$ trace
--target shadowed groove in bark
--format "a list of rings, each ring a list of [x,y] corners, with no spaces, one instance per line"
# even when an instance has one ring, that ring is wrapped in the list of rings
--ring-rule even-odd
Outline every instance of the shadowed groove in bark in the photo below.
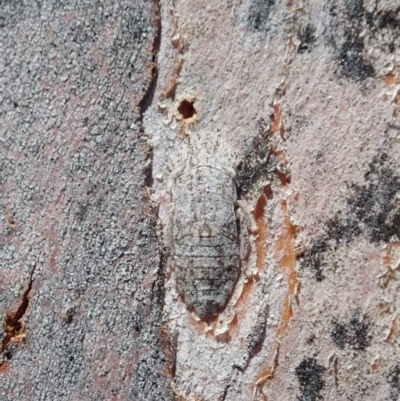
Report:
[[[4,354],[8,346],[12,341],[19,342],[25,337],[25,326],[21,320],[24,316],[26,312],[29,305],[29,295],[32,288],[33,279],[33,275],[35,270],[35,264],[30,274],[29,282],[26,289],[21,296],[19,305],[15,312],[9,311],[6,314],[3,322],[4,326],[5,336],[2,342],[1,349],[1,353]],[[0,362],[0,366],[5,362]]]
[[[139,103],[140,112],[140,116],[139,120],[143,131],[143,116],[147,109],[152,104],[156,88],[157,88],[158,74],[157,58],[160,47],[162,27],[161,23],[160,4],[159,0],[154,0],[155,15],[154,22],[155,32],[152,49],[152,58],[151,62],[152,64],[151,79],[146,92]],[[152,187],[153,183],[153,177],[152,173],[153,167],[153,149],[149,146],[147,158],[147,162],[144,173],[145,177],[145,183],[146,187]]]
[[[154,6],[156,15],[155,19],[154,24],[156,30],[153,43],[152,50],[152,65],[151,80],[146,92],[142,99],[139,103],[141,120],[143,119],[143,115],[148,108],[152,103],[157,85],[158,77],[158,71],[157,60],[158,54],[160,47],[162,27],[161,22],[160,8],[160,4],[159,0],[154,0]]]

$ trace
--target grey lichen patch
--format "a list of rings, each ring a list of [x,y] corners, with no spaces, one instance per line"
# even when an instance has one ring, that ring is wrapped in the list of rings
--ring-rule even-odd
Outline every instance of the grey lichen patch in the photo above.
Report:
[[[359,313],[355,313],[349,321],[341,323],[335,322],[334,327],[331,332],[331,337],[335,345],[340,349],[344,349],[346,345],[352,349],[356,351],[363,351],[370,345],[371,341],[371,336],[369,333],[370,323],[368,317],[364,316],[360,316]]]
[[[317,363],[316,359],[312,358],[305,358],[295,369],[295,373],[297,377],[299,383],[300,389],[301,394],[297,396],[297,401],[315,401],[323,398],[320,394],[325,384],[323,379],[323,375],[326,369],[325,367]]]
[[[302,27],[299,31],[297,36],[300,41],[300,43],[297,50],[299,54],[300,53],[311,52],[311,51],[315,44],[316,40],[316,30],[315,26],[310,23],[309,23],[304,27]]]
[[[255,31],[270,31],[270,14],[275,6],[275,0],[252,0],[249,7],[248,12],[248,25],[250,30]]]
[[[160,385],[165,379],[161,373],[155,374],[155,369],[161,369],[163,365],[167,362],[164,355],[156,347],[135,365],[133,375],[134,379],[134,383],[131,390],[130,395],[133,399],[140,401],[148,401],[148,394],[152,394],[153,400],[169,400],[164,388],[163,389]]]

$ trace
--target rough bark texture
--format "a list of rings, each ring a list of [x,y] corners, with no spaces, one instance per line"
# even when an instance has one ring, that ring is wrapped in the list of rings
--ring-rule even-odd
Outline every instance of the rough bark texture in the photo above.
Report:
[[[156,221],[148,199],[146,181],[150,153],[142,132],[141,107],[153,77],[152,61],[158,33],[157,7],[150,2],[50,1],[37,2],[1,1],[1,147],[0,166],[2,220],[0,238],[0,309],[4,323],[1,336],[0,400],[62,400],[171,399],[162,370],[166,361],[161,348],[160,323],[162,281],[159,277],[160,259],[155,231]]]
[[[25,2],[1,1],[0,14],[2,56],[0,60],[0,187],[2,218],[0,225],[0,311],[3,321],[0,367],[0,400],[257,400],[397,400],[400,395],[400,357],[398,329],[400,246],[400,11],[397,1],[360,0],[239,0],[225,1],[163,0],[159,3],[130,1]],[[236,169],[238,190],[243,207],[252,215],[254,229],[250,231],[251,252],[224,312],[200,320],[177,291],[175,267],[170,263],[174,245],[169,220],[185,208],[172,208],[170,170],[188,169],[200,163]]]

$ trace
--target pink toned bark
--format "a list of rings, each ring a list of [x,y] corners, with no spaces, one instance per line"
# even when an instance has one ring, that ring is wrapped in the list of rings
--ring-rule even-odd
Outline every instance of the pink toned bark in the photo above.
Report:
[[[5,49],[1,62],[0,194],[3,219],[0,226],[0,312],[4,320],[0,366],[0,399],[165,400],[396,400],[400,393],[399,337],[397,327],[399,303],[398,270],[400,262],[400,99],[399,5],[394,1],[379,2],[367,0],[307,1],[246,0],[221,2],[161,0],[159,4],[148,2],[93,2],[25,4],[9,2],[2,7],[0,35]],[[249,234],[251,249],[226,308],[218,315],[201,319],[188,307],[176,286],[176,272],[171,262],[174,236],[169,233],[170,219],[186,210],[173,205],[170,170],[203,164],[237,170],[238,197],[250,217]]]

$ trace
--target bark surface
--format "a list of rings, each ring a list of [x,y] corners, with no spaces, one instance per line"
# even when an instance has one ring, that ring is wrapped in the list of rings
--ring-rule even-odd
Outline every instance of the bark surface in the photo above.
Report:
[[[1,70],[0,178],[1,182],[0,270],[0,309],[3,322],[1,334],[0,400],[172,400],[163,371],[166,358],[161,347],[160,323],[162,283],[155,217],[148,196],[150,149],[143,135],[141,116],[153,77],[153,58],[158,35],[158,11],[156,5],[145,1],[43,1],[39,2],[1,1]]]
[[[0,370],[0,400],[197,400],[201,401],[286,400],[397,400],[400,395],[400,355],[398,330],[400,247],[400,11],[397,1],[360,0],[240,0],[209,2],[192,0],[23,2],[2,0],[0,4],[0,191],[0,314],[2,318]],[[173,262],[174,242],[171,221],[194,222],[186,205],[174,205],[175,171],[188,172],[198,164],[235,172],[241,214],[238,244],[248,241],[252,250],[241,262],[241,271],[225,309],[218,315],[200,319],[180,294]],[[211,196],[202,202],[210,207],[204,216],[219,212]],[[198,193],[188,189],[188,204],[194,204]],[[199,250],[188,242],[194,255]]]

